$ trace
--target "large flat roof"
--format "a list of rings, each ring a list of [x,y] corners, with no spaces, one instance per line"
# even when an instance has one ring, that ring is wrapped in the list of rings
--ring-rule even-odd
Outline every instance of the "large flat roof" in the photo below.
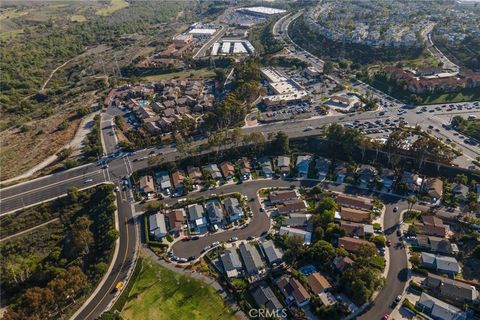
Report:
[[[194,35],[213,35],[216,31],[216,29],[198,28],[193,28],[187,33]]]
[[[243,8],[240,10],[248,11],[254,13],[258,13],[268,15],[272,15],[286,12],[286,10],[273,8],[269,7],[259,6],[255,6],[257,7],[249,7]]]

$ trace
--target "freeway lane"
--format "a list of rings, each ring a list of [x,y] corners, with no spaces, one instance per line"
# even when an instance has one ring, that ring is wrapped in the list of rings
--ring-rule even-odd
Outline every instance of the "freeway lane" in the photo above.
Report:
[[[83,176],[99,169],[100,168],[93,163],[87,165],[63,171],[47,176],[42,177],[17,184],[4,188],[0,189],[0,198],[5,198],[10,197],[16,195],[20,192],[23,192],[36,189],[44,186],[59,182],[64,181],[71,178]]]
[[[24,185],[29,187],[24,189],[22,185],[12,189],[17,193],[12,195],[11,192],[7,193],[11,195],[4,196],[2,191],[0,198],[1,197],[0,209],[1,215],[10,213],[15,210],[33,205],[65,195],[70,187],[84,188],[107,182],[105,171],[103,170],[99,170],[76,176],[70,176],[70,174],[63,174],[59,176],[62,178],[69,177],[57,182],[58,176],[45,178],[41,180],[41,185],[34,183],[38,187],[34,188],[30,185]]]
[[[72,319],[85,320],[94,319],[103,313],[114,299],[116,294],[114,288],[118,282],[126,280],[127,274],[135,260],[135,255],[138,243],[137,229],[133,219],[133,213],[130,195],[120,195],[121,192],[117,192],[118,225],[120,234],[118,254],[114,262],[112,271],[107,277],[105,282],[98,287],[96,293],[92,298]]]

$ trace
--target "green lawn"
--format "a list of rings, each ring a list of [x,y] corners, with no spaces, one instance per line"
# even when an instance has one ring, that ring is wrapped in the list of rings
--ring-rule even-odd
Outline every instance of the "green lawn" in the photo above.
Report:
[[[200,281],[172,271],[148,259],[144,259],[142,269],[131,290],[124,308],[121,315],[124,319],[147,319],[151,320],[160,319],[192,320],[196,319],[200,320],[221,319],[236,319],[229,307],[224,305],[224,301],[214,288]]]
[[[119,10],[126,8],[129,6],[129,3],[124,0],[111,0],[110,6],[100,9],[96,12],[97,15],[104,16],[108,16]]]

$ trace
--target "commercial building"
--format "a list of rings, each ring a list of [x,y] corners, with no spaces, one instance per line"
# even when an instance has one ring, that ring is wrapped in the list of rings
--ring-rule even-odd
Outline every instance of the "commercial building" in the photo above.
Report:
[[[254,54],[255,50],[252,44],[247,40],[229,39],[225,39],[214,43],[210,54],[211,56],[224,55],[245,55]]]
[[[239,11],[246,14],[260,16],[264,17],[268,17],[274,15],[284,13],[286,12],[286,10],[268,7],[260,6],[256,6],[254,7],[247,7],[238,9],[238,12]]]
[[[285,106],[289,104],[309,100],[310,97],[307,91],[299,84],[293,80],[286,77],[278,71],[272,68],[261,68],[260,70],[262,77],[268,81],[269,88],[273,91],[274,95],[269,95],[263,98],[265,105],[269,107],[276,107]]]

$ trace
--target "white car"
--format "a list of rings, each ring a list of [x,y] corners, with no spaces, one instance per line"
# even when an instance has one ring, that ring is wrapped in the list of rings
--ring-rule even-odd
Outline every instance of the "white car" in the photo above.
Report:
[[[87,179],[83,182],[86,183],[94,182],[93,181],[93,179]]]

